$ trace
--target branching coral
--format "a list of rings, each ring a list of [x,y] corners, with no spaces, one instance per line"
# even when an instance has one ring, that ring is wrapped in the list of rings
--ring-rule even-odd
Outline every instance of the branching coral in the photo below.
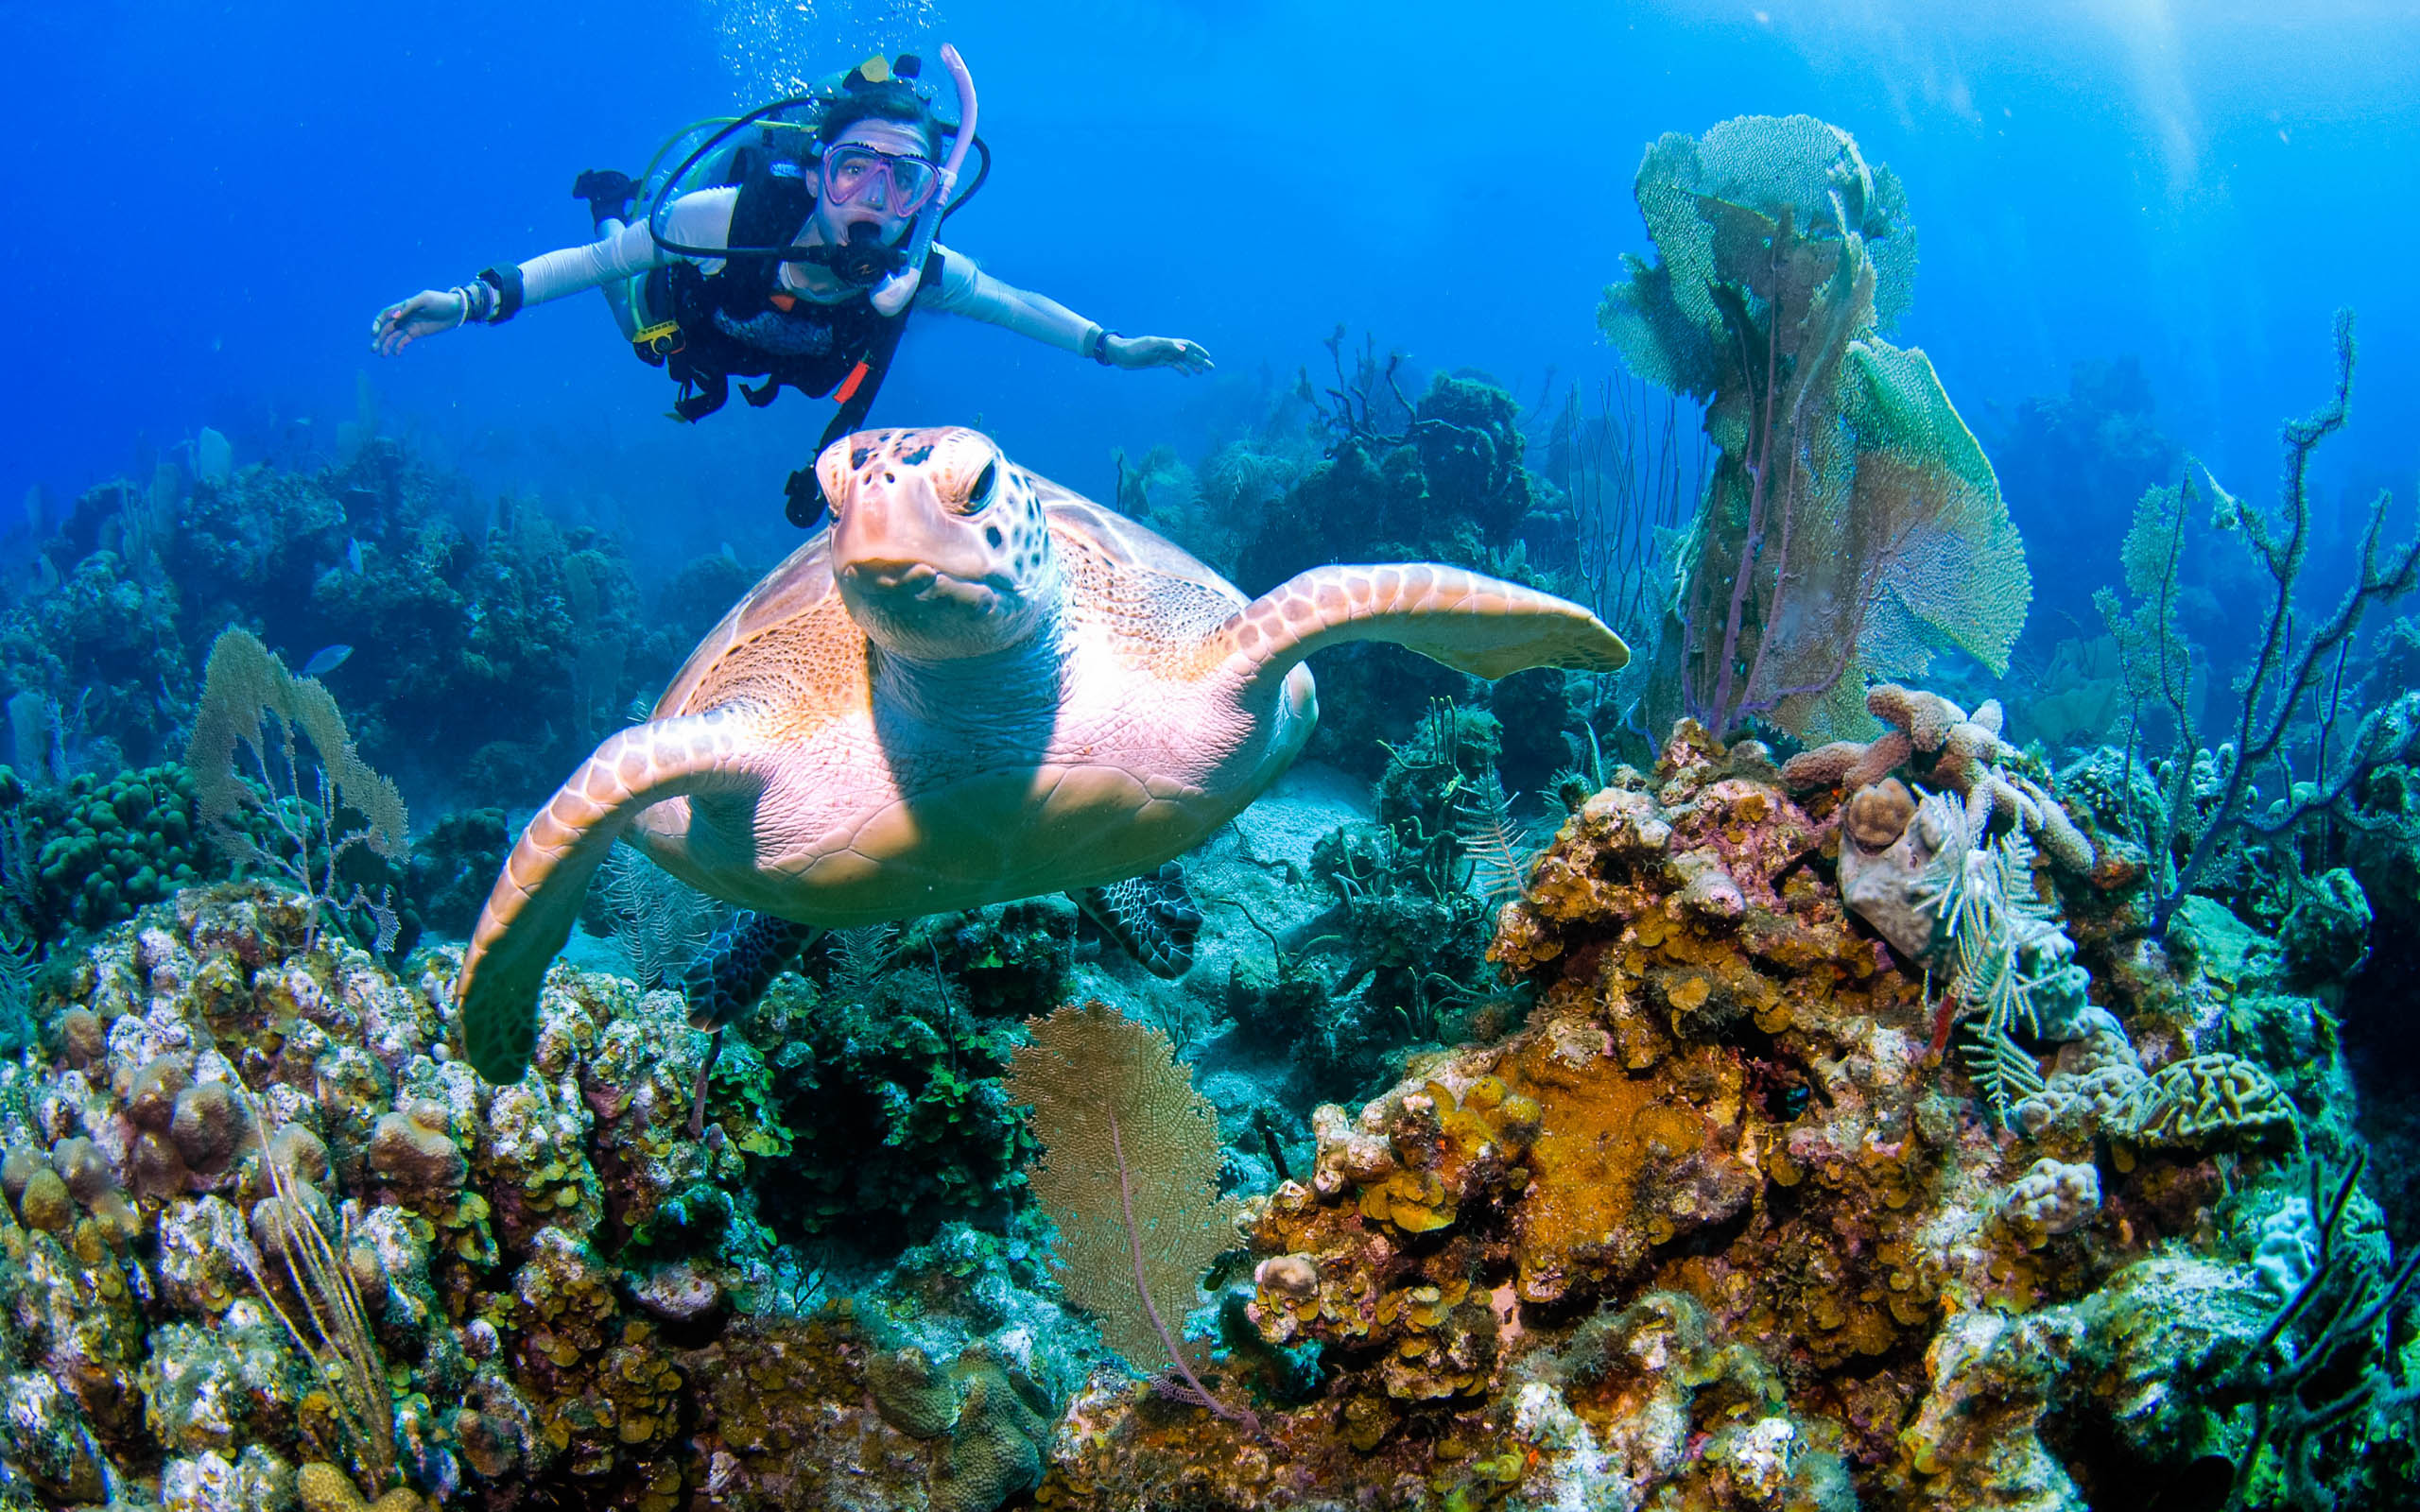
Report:
[[[2367,611],[2420,590],[2420,535],[2391,550],[2381,541],[2391,495],[2374,498],[2362,528],[2353,581],[2332,611],[2321,616],[2299,610],[2297,593],[2316,528],[2308,475],[2316,449],[2346,424],[2356,355],[2351,312],[2339,312],[2334,326],[2335,379],[2330,398],[2310,415],[2286,424],[2282,515],[2276,521],[2229,493],[2196,463],[2180,488],[2150,490],[2138,506],[2123,556],[2131,608],[2106,590],[2096,600],[2120,644],[2138,727],[2144,706],[2164,706],[2179,736],[2153,859],[2161,866],[2151,913],[2154,932],[2165,931],[2180,903],[2238,832],[2265,841],[2291,833],[2317,815],[2360,824],[2347,799],[2372,767],[2392,757],[2420,727],[2420,694],[2409,693],[2362,713],[2350,732],[2341,736],[2344,662]],[[2251,663],[2239,679],[2230,738],[2217,748],[2218,791],[2206,810],[2191,801],[2199,737],[2191,711],[2193,659],[2175,620],[2188,504],[2206,503],[2216,528],[2236,532],[2268,581],[2269,595]],[[2311,779],[2297,782],[2288,755],[2308,703],[2319,710]],[[2248,812],[2253,776],[2274,764],[2284,780],[2284,798],[2263,814]],[[2180,861],[2171,850],[2190,814],[2197,828]]]
[[[2365,1153],[2349,1162],[2330,1192],[2323,1164],[2309,1161],[2305,1211],[2325,1215],[2318,1225],[2314,1254],[2238,1369],[2235,1385],[2252,1395],[2255,1418],[2250,1444],[2237,1462],[2228,1507],[2255,1506],[2255,1489],[2264,1469],[2281,1481],[2290,1505],[2330,1508],[2338,1503],[2318,1462],[2326,1435],[2378,1405],[2402,1406],[2420,1397],[2420,1384],[2395,1383],[2386,1371],[2386,1337],[2420,1274],[2420,1246],[2413,1246],[2397,1263],[2382,1263],[2345,1233],[2347,1213],[2367,1160]]]
[[[1915,251],[1898,180],[1866,163],[1849,135],[1808,116],[1736,118],[1695,140],[1668,133],[1648,150],[1634,190],[1660,261],[1627,258],[1627,279],[1607,292],[1599,323],[1638,373],[1707,402],[1706,432],[1721,454],[1680,562],[1681,583],[1657,656],[1656,679],[1718,737],[1755,713],[1805,736],[1855,733],[1868,725],[1858,710],[1867,679],[1923,672],[1935,649],[1958,648],[2000,671],[2024,622],[2031,579],[1989,465],[1921,351],[1895,348],[1879,335],[1910,298]]]

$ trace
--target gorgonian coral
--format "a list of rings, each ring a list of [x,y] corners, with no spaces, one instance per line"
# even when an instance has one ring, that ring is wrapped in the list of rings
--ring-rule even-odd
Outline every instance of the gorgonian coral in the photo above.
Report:
[[[2003,671],[2031,594],[2030,574],[1990,466],[1921,350],[1897,348],[1879,335],[1910,299],[1915,249],[1900,184],[1886,169],[1869,165],[1848,134],[1810,117],[1738,117],[1695,140],[1669,132],[1647,151],[1634,190],[1659,261],[1626,258],[1626,279],[1607,291],[1599,324],[1638,373],[1706,403],[1706,433],[1721,454],[1685,542],[1655,667],[1659,721],[1686,711],[1720,737],[1754,713],[1813,740],[1867,731],[1865,682],[1923,672],[1936,650],[1957,649]]]

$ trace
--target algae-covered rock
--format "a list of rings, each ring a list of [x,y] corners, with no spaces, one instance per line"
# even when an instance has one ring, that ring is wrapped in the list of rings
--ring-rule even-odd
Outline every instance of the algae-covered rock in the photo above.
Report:
[[[2292,972],[2305,980],[2334,981],[2353,974],[2367,961],[2373,915],[2366,894],[2350,870],[2339,867],[2311,879],[2285,919],[2278,936]]]

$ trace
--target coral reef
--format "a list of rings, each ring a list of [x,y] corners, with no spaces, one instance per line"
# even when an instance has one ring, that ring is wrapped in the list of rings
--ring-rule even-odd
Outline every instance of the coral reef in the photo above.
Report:
[[[1021,1017],[1054,1005],[1065,978],[1076,909],[1061,898],[923,920],[905,936],[884,925],[837,932],[802,974],[777,977],[747,1028],[776,1078],[766,1093],[769,1114],[795,1131],[789,1154],[766,1178],[760,1195],[769,1221],[786,1233],[842,1239],[873,1251],[922,1239],[945,1219],[982,1217],[997,1225],[1008,1211],[1011,1176],[1032,1142],[1008,1106],[1000,1083]]]
[[[704,1047],[673,994],[561,966],[547,979],[533,1073],[510,1088],[482,1085],[460,1060],[448,951],[423,952],[400,973],[324,930],[299,891],[246,883],[187,887],[53,965],[42,987],[40,1049],[0,1074],[0,1387],[10,1406],[0,1460],[52,1500],[249,1496],[261,1504],[773,1506],[1202,1505],[1867,1507],[2110,1506],[2169,1484],[2214,1506],[2285,1507],[2319,1485],[2349,1504],[2390,1502],[2420,1480],[2406,1435],[2411,1261],[2377,1232],[2328,1019],[2299,989],[2355,936],[2315,902],[2299,950],[2262,938],[2211,899],[2189,900],[2162,947],[2142,940],[2147,874],[2100,825],[2106,794],[2067,792],[1975,714],[1927,693],[1877,688],[1878,741],[1810,754],[1792,781],[1755,742],[1725,747],[1684,723],[1651,772],[1618,769],[1505,885],[1488,955],[1429,969],[1529,1013],[1455,1008],[1463,1043],[1405,1050],[1378,1095],[1314,1111],[1307,1156],[1289,1159],[1265,1122],[1216,1127],[1161,1035],[1103,1008],[1063,1010],[1020,1052],[1015,1022],[1111,974],[1079,965],[1075,910],[1044,901],[832,936],[776,985],[714,1064],[703,1142],[682,1128]],[[1493,720],[1443,705],[1376,785],[1374,823],[1305,847],[1296,893],[1357,833],[1455,897],[1479,897],[1474,796],[1495,793]],[[1250,1014],[1322,1011],[1340,988],[1283,949]],[[1046,1234],[1015,1173],[1037,1141],[1050,1147],[1029,1188],[1061,1225]],[[1989,1030],[1990,1056],[1934,1054],[1959,1022]],[[1144,1382],[1054,1301],[1054,1273]],[[849,1296],[827,1296],[811,1254],[849,1266]],[[1203,1284],[1216,1337],[1186,1334]]]
[[[2420,728],[2420,689],[2399,688],[2390,700],[2355,710],[2344,703],[2342,667],[2368,611],[2420,591],[2420,534],[2394,548],[2381,539],[2391,496],[2381,492],[2369,506],[2349,587],[2325,616],[2300,608],[2297,597],[2314,527],[2308,472],[2317,448],[2347,424],[2356,356],[2352,316],[2339,311],[2333,329],[2335,369],[2331,394],[2317,410],[2284,426],[2284,498],[2275,518],[2230,494],[2196,463],[2178,489],[2150,489],[2139,502],[2122,551],[2129,603],[2106,589],[2095,600],[2121,650],[2135,722],[2148,710],[2165,714],[2174,736],[2153,844],[2152,926],[2164,930],[2207,871],[2240,864],[2239,850],[2295,833],[2309,821],[2341,815],[2374,768],[2394,760]],[[2256,591],[2268,599],[2249,662],[2236,683],[2237,705],[2227,717],[2228,738],[2204,750],[2193,714],[2195,659],[2178,626],[2176,608],[2187,518],[2197,502],[2209,506],[2214,526],[2238,534],[2264,580]],[[2287,772],[2287,791],[2262,812],[2252,808],[2253,776],[2274,764]],[[2293,777],[2293,747],[2309,744],[2314,757],[2308,778]]]
[[[1293,478],[1235,562],[1235,577],[1247,593],[1264,591],[1305,568],[1333,560],[1437,560],[1463,562],[1521,578],[1522,558],[1511,555],[1534,500],[1553,488],[1527,468],[1517,402],[1494,382],[1477,373],[1437,374],[1416,401],[1402,390],[1405,353],[1392,352],[1382,362],[1366,341],[1348,376],[1341,326],[1327,341],[1336,374],[1317,418],[1328,439],[1324,457]]]
[[[1280,432],[1232,445],[1202,464],[1206,501],[1238,507],[1253,527],[1228,558],[1214,547],[1206,552],[1247,592],[1260,592],[1306,568],[1333,561],[1433,560],[1459,563],[1560,593],[1578,587],[1532,558],[1530,534],[1560,498],[1556,486],[1529,468],[1518,403],[1493,380],[1470,370],[1435,374],[1416,399],[1404,389],[1408,360],[1401,351],[1380,357],[1367,339],[1358,353],[1348,353],[1340,326],[1326,342],[1334,367],[1334,385],[1316,394],[1306,371],[1300,386],[1318,452],[1306,460],[1303,436]],[[1325,655],[1319,669],[1323,709],[1307,755],[1370,776],[1384,759],[1380,742],[1402,739],[1432,698],[1500,697],[1516,702],[1552,681],[1555,712],[1548,723],[1517,722],[1560,756],[1561,675],[1484,694],[1478,681],[1386,645],[1349,645]]]
[[[2312,1441],[2343,1504],[2385,1504],[2420,1476],[2399,1412],[2395,1271],[2366,1247],[2356,1330],[2327,1348],[2375,1383],[2326,1411],[2311,1387],[2293,1446],[2244,1404],[2243,1382],[2289,1369],[2318,1322],[2278,1297],[2310,1267],[2280,1260],[2280,1205],[2306,1185],[2297,1147],[2345,1142],[2342,1072],[2323,1041],[2254,1033],[2242,1003],[2281,1003],[2276,960],[2208,946],[2109,964],[2053,1057],[2012,1040],[2038,1089],[2004,1130],[1980,1116],[1983,1087],[1954,1061],[1929,1071],[1927,983],[1865,933],[1832,882],[1843,800],[1826,788],[1803,808],[1754,744],[1724,749],[1685,725],[1652,774],[1626,770],[1576,813],[1501,921],[1492,954],[1540,992],[1528,1026],[1501,1040],[1432,1054],[1360,1109],[1321,1108],[1315,1170],[1251,1207],[1252,1295],[1227,1361],[1263,1395],[1257,1440],[1164,1400],[1097,1387],[1075,1401],[1039,1500],[1046,1505],[1159,1502],[1232,1508],[1357,1500],[1367,1505],[2028,1508],[2129,1505],[2155,1484],[2195,1487],[2184,1504],[2223,1504],[2235,1460],[2250,1465],[2244,1505],[2286,1505],[2281,1476]],[[1311,1344],[1319,1365],[1308,1385],[1285,1366]]]
[[[19,773],[114,769],[172,755],[199,667],[214,638],[230,624],[249,628],[299,663],[325,648],[343,651],[339,682],[367,758],[411,786],[482,802],[529,801],[621,718],[632,695],[662,682],[752,576],[726,554],[693,562],[673,576],[648,612],[615,538],[587,525],[560,525],[533,500],[475,507],[461,479],[431,469],[392,439],[366,435],[342,462],[304,472],[259,464],[205,472],[197,465],[163,463],[147,486],[116,481],[88,491],[42,547],[34,588],[0,615],[0,690],[29,704],[11,719]]]
[[[529,1074],[490,1086],[463,1059],[452,948],[492,885],[522,799],[619,721],[754,576],[728,549],[675,572],[648,610],[619,542],[518,498],[485,508],[362,421],[336,467],[236,467],[223,438],[76,502],[0,620],[12,763],[0,783],[0,1508],[941,1509],[1126,1506],[1819,1512],[2397,1506],[2420,1498],[2416,1100],[2353,1095],[2353,1056],[2407,1071],[2420,891],[2420,631],[2359,632],[2420,570],[2371,520],[2356,578],[2332,617],[2298,610],[2310,451],[2343,422],[2353,355],[2344,325],[2331,403],[2289,429],[2287,507],[2265,516],[2194,469],[2174,488],[2137,373],[2097,369],[2015,421],[2034,490],[2054,464],[2142,498],[2103,640],[2066,640],[2011,721],[1970,668],[1944,694],[1890,679],[1951,648],[2002,665],[2031,589],[1995,477],[1924,355],[1882,339],[1910,296],[1914,244],[1897,182],[1831,127],[1751,117],[1651,148],[1636,187],[1659,255],[1610,292],[1599,320],[1642,370],[1704,400],[1716,461],[1678,563],[1653,539],[1681,523],[1679,470],[1610,538],[1599,468],[1645,456],[1570,400],[1534,471],[1521,405],[1495,382],[1330,341],[1335,387],[1303,385],[1196,469],[1164,447],[1119,464],[1118,500],[1260,582],[1331,558],[1442,557],[1534,582],[1562,572],[1666,620],[1653,686],[1619,696],[1551,671],[1494,685],[1361,646],[1322,666],[1324,771],[1240,817],[1192,861],[1204,928],[1188,979],[1148,979],[1060,897],[826,935],[712,1051],[666,988],[720,907],[620,858],[583,917],[614,940],[547,973]],[[2275,621],[2210,749],[2182,558],[2198,506],[2248,543]],[[1817,743],[1792,756],[1721,737],[1756,718]],[[1510,788],[1556,793],[1551,845]],[[406,850],[406,786],[442,813]]]
[[[774,1070],[745,1043],[725,1048],[709,1089],[710,1139],[692,1143],[681,1126],[703,1040],[684,1025],[677,997],[563,968],[550,977],[534,1074],[511,1088],[480,1085],[460,1059],[448,954],[424,954],[400,977],[335,935],[317,936],[299,895],[248,882],[185,889],[59,969],[44,1005],[57,1056],[0,1069],[7,1221],[0,1223],[0,1456],[19,1484],[62,1503],[99,1501],[105,1478],[123,1504],[359,1507],[567,1504],[673,1509],[709,1492],[727,1507],[843,1506],[839,1480],[886,1506],[985,1509],[1038,1476],[1053,1406],[1083,1370],[1054,1339],[1080,1332],[1029,1293],[1039,1280],[994,1241],[911,1254],[869,1282],[880,1307],[825,1300],[763,1224],[754,1196],[791,1138],[772,1118]],[[902,1351],[936,1361],[924,1415],[898,1428]],[[381,1397],[354,1399],[350,1383],[376,1380]]]

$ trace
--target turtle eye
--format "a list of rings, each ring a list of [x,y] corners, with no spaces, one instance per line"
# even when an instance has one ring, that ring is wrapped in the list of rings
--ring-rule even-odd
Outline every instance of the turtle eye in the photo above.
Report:
[[[970,512],[986,507],[992,501],[993,493],[996,484],[996,462],[988,463],[976,479],[967,495],[966,507]]]

